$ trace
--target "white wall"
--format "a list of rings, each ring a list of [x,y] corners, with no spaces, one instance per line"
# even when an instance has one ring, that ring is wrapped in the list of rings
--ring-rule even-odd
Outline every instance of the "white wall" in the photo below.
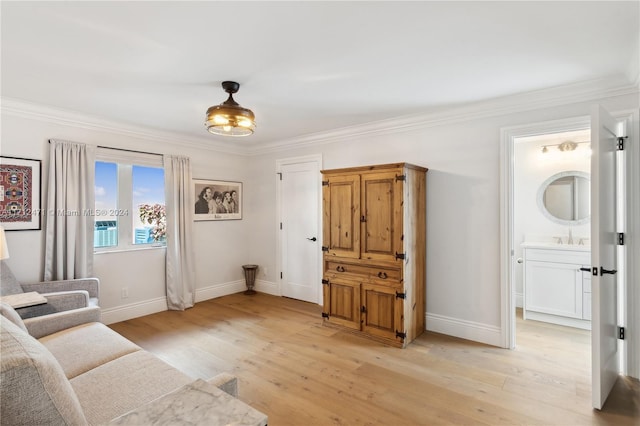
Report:
[[[42,201],[46,202],[49,139],[69,140],[88,144],[145,151],[163,154],[185,155],[191,158],[194,178],[220,180],[247,181],[248,157],[199,149],[158,139],[105,129],[101,130],[81,123],[47,118],[42,120],[2,112],[2,121],[0,155],[43,160],[42,189]],[[164,272],[165,250],[161,248],[128,252],[100,253],[95,256],[94,274],[101,279],[101,305],[105,322],[113,322],[166,309]],[[201,300],[242,290],[245,286],[241,265],[252,261],[247,256],[247,240],[250,233],[250,220],[194,222],[193,227],[196,257],[196,298]],[[40,281],[43,277],[44,231],[10,231],[6,233],[11,257],[6,261],[18,279],[25,282]],[[251,200],[254,190],[247,185],[243,200]],[[128,287],[130,297],[121,299],[121,287]]]
[[[66,139],[88,143],[163,153],[179,153],[192,157],[195,178],[225,179],[244,182],[244,217],[242,221],[206,222],[195,223],[197,295],[199,300],[242,290],[244,286],[241,264],[254,263],[263,266],[256,286],[279,282],[276,266],[277,229],[276,224],[276,159],[321,153],[325,169],[393,162],[408,162],[428,167],[427,182],[427,329],[501,346],[500,331],[500,128],[588,115],[592,103],[599,102],[612,111],[639,108],[637,92],[603,99],[563,104],[556,99],[546,104],[540,103],[532,110],[506,108],[489,103],[485,109],[470,109],[470,114],[455,114],[424,121],[419,125],[365,132],[352,132],[351,136],[338,136],[340,132],[317,138],[317,143],[293,148],[264,150],[248,157],[205,151],[157,140],[95,129],[71,124],[56,124],[55,120],[40,120],[33,115],[27,119],[2,112],[2,155],[45,159],[48,138]],[[157,252],[151,250],[145,253],[96,255],[96,267],[103,284],[103,307],[112,320],[124,319],[135,313],[161,310],[165,287],[158,269],[164,268]],[[42,274],[43,233],[34,231],[8,232],[11,256],[9,263],[19,279],[31,281],[40,279]],[[153,274],[135,276],[133,270],[148,262],[155,262]],[[122,283],[128,283],[131,298],[124,300],[119,298]]]
[[[542,146],[552,143],[559,143],[567,139],[574,140],[588,140],[589,131],[576,132],[558,140],[547,137],[525,138],[521,141],[516,141],[514,149],[514,250],[516,259],[522,257],[522,250],[520,244],[526,241],[555,241],[552,237],[562,237],[566,244],[569,227],[552,221],[543,214],[537,203],[538,191],[541,185],[551,176],[561,172],[570,171],[578,171],[590,173],[590,158],[584,155],[586,145],[580,145],[576,151],[561,153],[554,147],[549,147],[547,153],[541,153]],[[523,265],[515,263],[515,288],[518,302],[517,306],[522,307],[523,277]],[[576,243],[582,238],[590,238],[590,222],[580,225],[571,226],[572,234]]]
[[[253,160],[253,171],[249,182],[260,194],[252,200],[252,207],[263,212],[256,220],[250,253],[254,262],[268,267],[270,273],[266,280],[276,282],[276,251],[267,249],[276,247],[276,210],[273,201],[276,192],[275,163],[277,159],[316,154],[323,155],[323,169],[397,162],[408,162],[428,167],[427,181],[427,329],[501,346],[500,333],[500,188],[500,128],[588,115],[592,104],[599,101],[611,111],[638,108],[638,95],[627,95],[591,101],[476,119],[435,120],[420,128],[391,132],[382,131],[323,141],[313,146],[262,153]]]

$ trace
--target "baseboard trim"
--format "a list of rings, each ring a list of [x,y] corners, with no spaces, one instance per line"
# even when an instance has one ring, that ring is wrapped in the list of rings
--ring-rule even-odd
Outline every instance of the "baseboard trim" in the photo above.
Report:
[[[101,321],[105,324],[110,324],[144,316],[147,315],[168,310],[166,298],[162,297],[130,304],[101,310]]]
[[[104,324],[110,324],[144,316],[168,310],[167,302],[165,297],[162,297],[120,306],[112,308],[102,309],[101,314],[101,319]],[[196,289],[195,299],[196,303],[223,296],[240,292],[246,290],[246,285],[244,279],[231,282]],[[266,290],[269,286],[264,286]]]
[[[451,336],[495,346],[501,347],[501,331],[499,327],[485,324],[448,317],[436,314],[426,313],[426,330]]]
[[[246,290],[245,280],[237,280],[231,282],[209,286],[207,287],[196,289],[196,298],[195,296],[196,303],[215,298],[220,297],[227,295],[237,293]]]
[[[256,280],[255,289],[259,292],[277,296],[281,296],[281,294],[277,284],[273,282],[261,280]]]

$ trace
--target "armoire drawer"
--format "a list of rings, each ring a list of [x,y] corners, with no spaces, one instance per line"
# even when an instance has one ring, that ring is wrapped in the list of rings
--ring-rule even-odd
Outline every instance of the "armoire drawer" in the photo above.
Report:
[[[401,270],[399,269],[381,267],[373,265],[360,265],[335,261],[325,261],[325,274],[336,277],[347,275],[356,275],[368,280],[380,280],[399,281],[401,278]]]

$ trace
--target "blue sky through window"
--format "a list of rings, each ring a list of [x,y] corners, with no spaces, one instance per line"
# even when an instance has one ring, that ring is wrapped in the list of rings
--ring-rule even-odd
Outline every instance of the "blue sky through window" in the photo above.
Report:
[[[165,204],[164,181],[164,170],[161,168],[138,166],[133,165],[133,204],[134,208],[141,204]]]
[[[164,170],[161,168],[138,166],[134,165],[132,170],[133,188],[133,207],[136,208],[141,204],[165,204],[164,183]],[[95,168],[95,191],[96,209],[115,210],[118,208],[117,203],[118,192],[117,163],[101,162],[97,161]]]
[[[163,231],[164,227],[159,228],[155,223],[142,222],[140,218],[140,205],[147,204],[152,206],[156,204],[165,205],[164,182],[164,168],[133,165],[130,167],[120,166],[116,163],[97,161],[95,165],[95,217],[96,223],[101,222],[99,227],[104,227],[108,221],[112,221],[109,225],[109,230],[96,228],[95,247],[117,246],[118,242],[116,226],[131,226],[133,230],[133,244],[144,244],[156,242],[157,232]],[[121,186],[123,182],[119,182],[119,176],[131,185]],[[125,169],[119,171],[119,167],[125,167]],[[125,205],[119,205],[119,199]]]
[[[115,210],[117,207],[117,164],[104,162],[95,162],[95,196],[96,210]],[[111,217],[102,219],[98,218],[95,220],[112,220],[115,218]]]

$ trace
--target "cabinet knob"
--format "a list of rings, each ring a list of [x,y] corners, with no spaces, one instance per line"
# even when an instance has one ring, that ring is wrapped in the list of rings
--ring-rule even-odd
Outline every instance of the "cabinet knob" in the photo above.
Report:
[[[336,269],[338,272],[344,272],[345,270],[346,269],[342,266],[337,266]]]
[[[378,277],[382,279],[386,279],[388,277],[386,272],[382,272],[382,271],[378,273]]]
[[[517,261],[518,264],[522,264],[523,263],[523,259],[522,258],[518,258]]]

